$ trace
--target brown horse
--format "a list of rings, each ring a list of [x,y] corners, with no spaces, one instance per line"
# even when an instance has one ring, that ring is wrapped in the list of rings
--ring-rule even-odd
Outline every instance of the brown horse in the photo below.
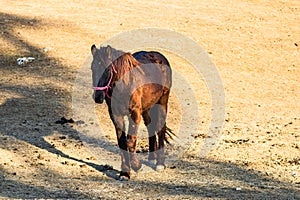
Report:
[[[117,50],[109,46],[98,49],[92,44],[91,51],[93,56],[92,67],[92,75],[94,92],[93,96],[95,103],[103,103],[104,98],[108,106],[110,117],[114,125],[118,141],[118,145],[121,150],[121,158],[122,160],[120,178],[125,179],[130,178],[130,168],[137,172],[142,166],[136,154],[137,132],[142,117],[148,130],[149,138],[149,160],[156,160],[156,169],[160,170],[165,167],[164,148],[164,144],[167,134],[171,137],[173,133],[166,125],[167,107],[172,81],[172,74],[169,62],[161,53],[152,51],[150,52],[143,51],[132,54]],[[126,135],[125,130],[124,117],[127,116],[129,120],[128,134]],[[158,136],[158,145],[157,142],[156,133]]]

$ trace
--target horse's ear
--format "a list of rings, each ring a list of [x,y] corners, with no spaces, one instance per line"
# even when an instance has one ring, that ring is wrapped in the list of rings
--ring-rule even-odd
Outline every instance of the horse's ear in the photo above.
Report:
[[[106,52],[109,60],[112,60],[112,48],[109,44],[106,49]]]
[[[95,55],[97,49],[95,44],[94,43],[91,47],[91,51],[92,55]]]

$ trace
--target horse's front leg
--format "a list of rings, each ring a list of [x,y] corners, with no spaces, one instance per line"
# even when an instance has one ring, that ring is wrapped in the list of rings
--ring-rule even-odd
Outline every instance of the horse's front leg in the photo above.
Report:
[[[138,171],[141,167],[140,161],[139,160],[136,154],[136,153],[137,133],[139,124],[140,124],[141,119],[141,115],[139,111],[138,113],[138,109],[136,110],[131,111],[131,114],[129,118],[129,126],[127,138],[127,146],[129,151],[130,157],[130,161],[131,167],[134,171]]]
[[[119,116],[113,115],[111,113],[111,118],[113,121],[115,128],[119,147],[121,152],[121,170],[120,175],[121,179],[123,177],[131,179],[130,178],[130,161],[128,152],[127,148],[126,135],[125,131],[124,118],[123,116]]]

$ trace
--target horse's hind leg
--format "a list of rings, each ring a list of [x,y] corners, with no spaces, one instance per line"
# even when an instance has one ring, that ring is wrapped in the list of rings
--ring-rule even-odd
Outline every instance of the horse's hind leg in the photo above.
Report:
[[[160,104],[158,107],[158,119],[157,123],[158,137],[158,141],[157,160],[157,170],[161,170],[164,169],[165,165],[165,157],[164,146],[165,142],[166,126],[167,107],[169,93],[168,93],[161,97],[161,98],[159,102]]]
[[[157,170],[163,170],[165,167],[165,152],[164,148],[165,140],[166,128],[166,124],[164,124],[162,129],[158,132],[158,143],[157,158],[157,162],[156,164]]]
[[[148,160],[152,162],[152,161],[155,162],[156,156],[157,144],[156,140],[156,136],[155,131],[156,131],[157,115],[158,110],[157,109],[157,105],[156,105],[152,108],[151,109],[149,114],[149,110],[144,111],[142,115],[144,120],[145,126],[146,126],[148,131],[149,149],[149,153]]]

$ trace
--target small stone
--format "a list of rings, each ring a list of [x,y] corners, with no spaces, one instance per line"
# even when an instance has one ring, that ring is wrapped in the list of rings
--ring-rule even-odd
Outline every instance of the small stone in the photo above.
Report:
[[[45,158],[40,154],[36,157],[41,160]]]
[[[66,139],[66,136],[60,136],[59,139],[64,140],[62,139]]]
[[[65,165],[69,165],[70,164],[69,161],[63,161],[62,164]]]
[[[87,168],[87,165],[85,164],[79,165],[81,168]]]
[[[85,159],[89,160],[97,160],[92,156]]]

